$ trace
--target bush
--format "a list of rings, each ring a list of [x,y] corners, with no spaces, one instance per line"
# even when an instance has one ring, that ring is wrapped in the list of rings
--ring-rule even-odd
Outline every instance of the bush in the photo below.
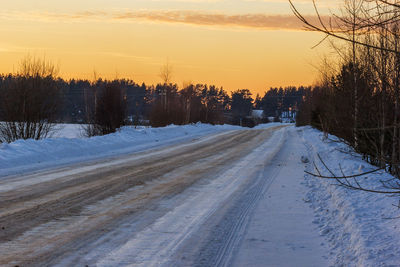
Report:
[[[0,88],[0,118],[2,122],[0,124],[0,142],[12,142],[19,139],[40,139],[48,137],[56,128],[56,124],[57,117],[61,104],[61,91],[58,87],[54,77],[56,72],[55,66],[44,60],[28,57],[22,61],[20,74],[14,75],[10,75],[4,78]]]

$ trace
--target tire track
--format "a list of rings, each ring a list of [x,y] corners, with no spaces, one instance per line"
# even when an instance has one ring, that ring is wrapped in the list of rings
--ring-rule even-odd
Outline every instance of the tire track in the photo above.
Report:
[[[232,266],[236,249],[238,248],[245,231],[252,212],[257,205],[259,201],[268,190],[271,185],[280,172],[280,168],[276,168],[273,164],[281,149],[285,141],[286,135],[286,131],[284,131],[278,142],[274,143],[274,148],[265,161],[254,173],[248,172],[249,179],[234,196],[233,196],[218,210],[211,216],[206,227],[199,232],[208,232],[207,236],[201,238],[196,242],[200,243],[198,249],[190,247],[189,249],[196,250],[195,254],[197,254],[191,262],[179,262],[179,266],[193,265],[194,266]],[[264,175],[268,169],[269,176]],[[191,240],[187,246],[195,241]]]
[[[221,213],[221,204],[232,202],[232,195],[239,190],[242,196],[244,184],[253,186],[254,189],[252,174],[253,170],[258,170],[261,162],[267,158],[272,156],[270,148],[274,154],[274,148],[279,147],[279,140],[283,140],[281,132],[276,132],[272,138],[267,142],[261,144],[249,154],[239,160],[228,165],[229,169],[217,175],[210,183],[200,188],[198,187],[190,193],[186,193],[184,201],[175,198],[172,202],[174,208],[154,223],[142,231],[140,231],[136,237],[130,239],[121,247],[108,252],[105,258],[93,262],[99,266],[115,266],[119,265],[150,266],[190,266],[194,264],[190,263],[182,263],[179,258],[181,248],[189,250],[193,250],[198,244],[197,236],[202,235],[207,235],[208,231],[203,230],[204,227],[214,223],[212,219],[213,215]],[[215,266],[214,262],[208,261],[207,266]],[[185,254],[184,258],[189,255]]]

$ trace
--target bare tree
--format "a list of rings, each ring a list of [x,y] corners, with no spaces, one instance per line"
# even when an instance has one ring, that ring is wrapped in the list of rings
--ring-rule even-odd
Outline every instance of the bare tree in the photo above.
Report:
[[[54,78],[58,75],[59,71],[59,67],[50,61],[46,60],[45,56],[44,58],[39,58],[29,55],[28,55],[20,61],[19,70],[17,74],[18,75],[24,77],[49,77]]]
[[[18,139],[40,139],[48,137],[56,128],[56,120],[61,104],[61,93],[55,81],[58,69],[55,65],[45,59],[28,56],[21,61],[18,74],[11,77],[0,89],[0,114],[2,122],[0,124],[0,142],[12,142]]]
[[[348,34],[355,32],[358,36],[381,27],[398,23],[400,19],[400,15],[398,12],[400,5],[392,2],[381,0],[359,0],[359,5],[357,8],[358,11],[356,17],[352,16],[344,16],[340,14],[331,14],[329,20],[324,19],[317,6],[317,0],[310,0],[310,2],[313,6],[317,17],[318,24],[312,22],[298,10],[292,0],[288,0],[294,14],[302,23],[303,21],[306,30],[319,32],[325,34],[325,36],[321,42],[330,37],[357,45],[379,50],[384,50],[391,53],[395,53],[397,51],[392,47],[382,47],[376,44],[366,42],[366,40],[354,38],[352,34]],[[381,10],[385,10],[385,16],[382,16]],[[345,27],[349,25],[357,25],[355,27]]]
[[[168,59],[165,64],[160,68],[160,71],[159,75],[163,82],[163,83],[168,85],[169,84],[172,82],[173,71],[173,67],[170,63]]]
[[[168,101],[171,94],[172,84],[171,84],[173,72],[173,68],[168,59],[165,64],[160,68],[160,72],[159,75],[163,82],[162,89],[161,87],[160,93],[161,99],[161,103],[165,112],[169,113],[169,103]]]
[[[381,185],[380,188],[372,188],[366,187],[360,182],[359,178],[367,178],[367,176],[380,171],[384,170],[384,168],[375,169],[371,171],[355,174],[346,175],[339,164],[339,167],[341,174],[337,175],[324,161],[318,153],[317,155],[325,170],[328,171],[329,175],[323,175],[321,170],[314,161],[314,167],[317,173],[305,171],[308,174],[312,176],[324,179],[332,179],[337,181],[338,185],[348,189],[373,193],[386,194],[400,194],[400,182],[396,179],[391,179],[384,181],[380,181]]]
[[[352,86],[345,82],[338,85],[339,80],[348,80],[344,74],[333,77],[331,83],[336,88],[353,89],[353,107],[353,147],[371,162],[399,177],[400,149],[400,138],[399,127],[400,113],[399,109],[400,63],[399,41],[400,5],[397,1],[375,0],[345,0],[345,7],[342,14],[332,13],[329,20],[322,16],[315,0],[310,0],[319,22],[314,24],[299,12],[292,0],[288,0],[294,13],[304,24],[306,29],[324,34],[324,39],[331,38],[335,40],[345,41],[351,49],[352,79]],[[328,120],[328,124],[333,125],[329,128],[332,133],[345,131],[349,126],[340,121],[336,123]],[[375,191],[361,186],[354,179],[355,185],[346,181],[340,184],[348,188],[369,191]],[[337,106],[340,101],[340,93],[336,90],[331,95],[331,103]],[[340,111],[330,110],[333,112],[329,116],[333,117]],[[400,189],[397,182],[390,189]],[[354,176],[342,174],[347,179]],[[338,178],[333,173],[332,178]],[[349,142],[348,137],[343,138]],[[326,107],[321,108],[326,111]]]

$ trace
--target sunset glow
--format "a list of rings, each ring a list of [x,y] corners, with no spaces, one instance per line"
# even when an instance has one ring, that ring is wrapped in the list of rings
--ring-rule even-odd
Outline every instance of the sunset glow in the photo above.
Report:
[[[97,0],[80,1],[76,0],[64,1],[39,0],[39,1],[17,0],[4,2],[0,14],[0,30],[3,37],[0,41],[0,72],[6,73],[15,71],[20,60],[26,55],[44,56],[60,65],[60,75],[65,78],[83,78],[92,79],[94,70],[103,78],[132,78],[138,83],[144,82],[150,84],[160,82],[159,69],[168,60],[174,68],[173,81],[181,85],[186,82],[214,84],[223,87],[228,91],[246,87],[254,92],[262,92],[272,86],[309,85],[315,80],[317,72],[313,66],[318,65],[321,55],[327,51],[326,45],[310,49],[324,37],[319,34],[303,31],[302,26],[292,14],[288,2],[283,0],[235,0],[231,1],[217,0],[119,0],[115,1]],[[297,1],[299,8],[312,15],[310,1]]]

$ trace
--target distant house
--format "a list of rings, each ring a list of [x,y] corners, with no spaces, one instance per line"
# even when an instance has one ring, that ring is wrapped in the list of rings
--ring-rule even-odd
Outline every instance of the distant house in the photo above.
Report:
[[[254,124],[267,123],[268,121],[265,116],[265,114],[263,110],[252,110],[251,115],[251,119],[256,123]]]
[[[262,110],[252,110],[251,116],[253,119],[260,120],[264,119],[264,111]]]
[[[289,123],[294,123],[296,119],[297,111],[296,109],[289,108],[289,110],[282,113],[282,122]]]

